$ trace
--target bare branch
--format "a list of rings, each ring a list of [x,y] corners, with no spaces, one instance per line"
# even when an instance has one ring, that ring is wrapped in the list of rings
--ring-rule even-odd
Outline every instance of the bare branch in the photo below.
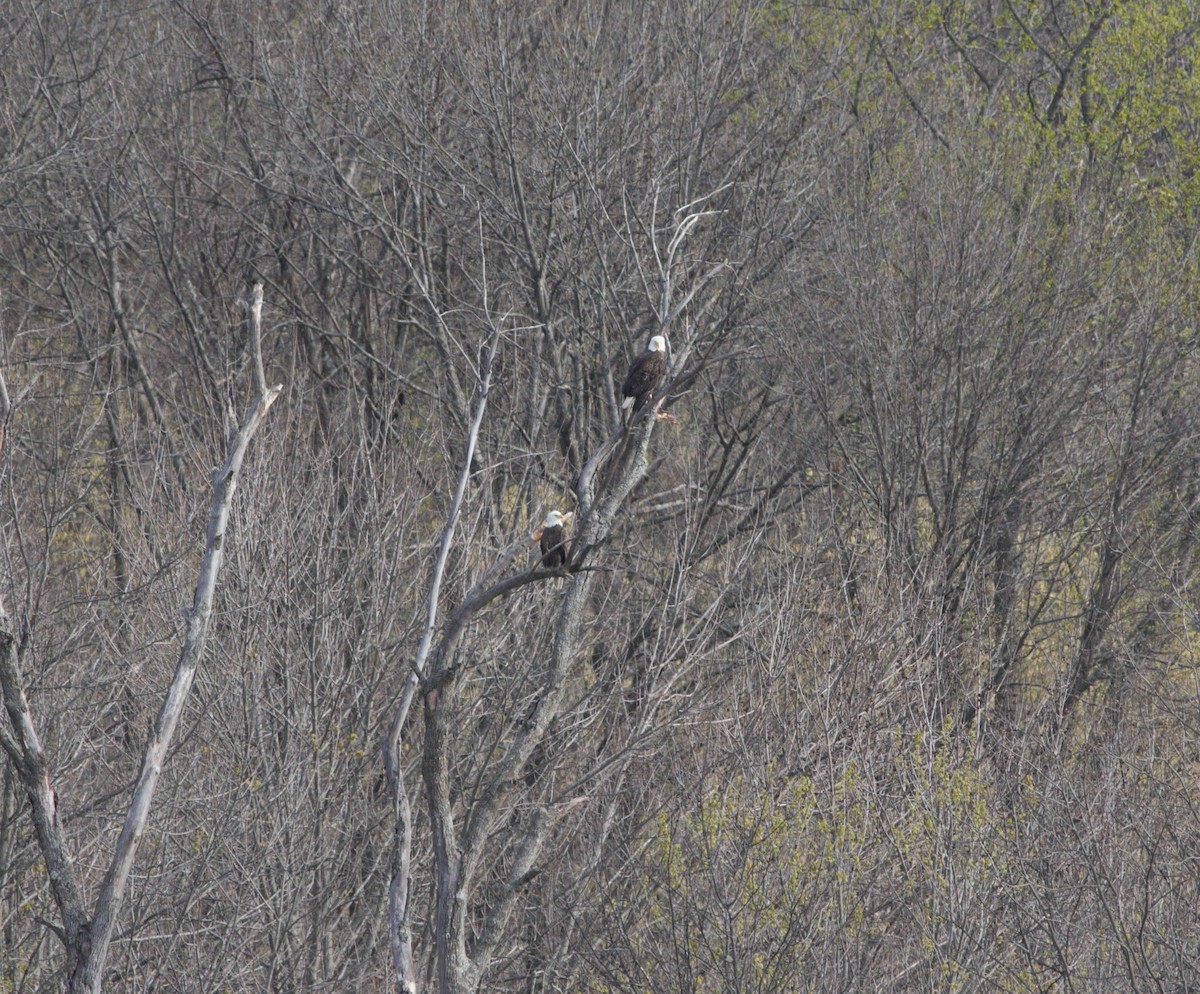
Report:
[[[92,931],[92,944],[87,959],[83,989],[98,994],[101,987],[105,960],[131,868],[144,830],[162,766],[206,646],[216,583],[223,558],[226,529],[240,471],[249,444],[283,387],[276,385],[260,394],[230,444],[224,465],[213,474],[213,494],[205,552],[187,622],[187,630],[175,674],[145,750],[142,767],[110,866],[102,881],[95,908]],[[255,361],[261,370],[261,355]]]
[[[79,980],[88,958],[90,942],[85,906],[57,816],[57,802],[46,757],[35,727],[20,675],[15,633],[9,616],[0,612],[0,691],[3,695],[3,703],[16,738],[6,730],[0,742],[16,769],[30,801],[35,830],[50,880],[51,888],[63,922],[60,936],[64,939],[67,955],[67,970],[74,986]]]
[[[471,951],[472,959],[483,965],[489,960],[511,913],[517,897],[521,891],[537,873],[534,867],[543,845],[550,823],[549,813],[544,806],[538,806],[530,813],[517,854],[507,875],[499,898],[490,910],[480,934]]]
[[[480,366],[474,411],[468,432],[466,449],[434,564],[422,636],[383,747],[385,765],[393,795],[394,824],[392,874],[389,892],[389,920],[393,965],[397,981],[404,992],[416,991],[416,981],[407,911],[407,900],[412,832],[411,807],[398,750],[401,736],[419,684],[426,681],[429,657],[437,624],[441,587],[464,497],[469,480],[480,428],[486,410],[493,366],[501,335],[502,322],[495,322]]]
[[[247,310],[249,330],[249,343],[254,364],[256,389],[260,397],[268,393],[262,356],[261,343],[261,323],[263,296],[263,283],[255,282],[252,288],[250,300],[247,306]]]
[[[113,322],[120,333],[143,396],[154,420],[168,445],[173,468],[181,490],[186,490],[186,477],[182,456],[160,401],[158,391],[151,379],[125,308],[125,301],[117,255],[117,248],[110,225],[102,224],[99,238],[89,233],[89,239],[98,262],[103,269]],[[93,194],[92,203],[97,216],[97,225],[101,224],[101,210]]]
[[[12,404],[4,373],[4,364],[7,358],[7,342],[2,323],[0,323],[0,458],[4,452],[7,426],[12,408]],[[2,322],[3,314],[3,291],[0,291],[0,322]],[[2,602],[0,602],[0,609],[2,609]]]

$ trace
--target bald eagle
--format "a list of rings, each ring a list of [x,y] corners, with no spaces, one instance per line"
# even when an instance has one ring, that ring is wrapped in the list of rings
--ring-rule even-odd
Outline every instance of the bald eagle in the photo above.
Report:
[[[622,387],[623,400],[622,405],[623,418],[628,418],[640,411],[661,385],[667,374],[666,343],[664,336],[656,335],[650,339],[647,349],[631,365]]]
[[[539,541],[542,565],[548,569],[559,569],[566,565],[566,548],[565,527],[574,516],[571,512],[564,513],[553,509],[548,514],[541,527],[534,532],[533,538]]]

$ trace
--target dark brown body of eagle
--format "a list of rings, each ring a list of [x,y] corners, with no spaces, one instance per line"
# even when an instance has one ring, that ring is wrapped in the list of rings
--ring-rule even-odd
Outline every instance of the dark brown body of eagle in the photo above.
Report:
[[[650,341],[648,349],[634,360],[630,367],[622,387],[623,402],[622,410],[632,416],[642,409],[664,381],[667,373],[667,364],[665,339],[661,336],[654,336]]]
[[[540,538],[541,563],[546,569],[560,569],[566,564],[566,549],[564,527],[560,524],[554,524],[544,528]]]

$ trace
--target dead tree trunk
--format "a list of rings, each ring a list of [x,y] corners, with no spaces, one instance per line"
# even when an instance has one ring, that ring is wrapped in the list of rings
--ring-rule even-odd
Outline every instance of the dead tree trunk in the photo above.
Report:
[[[110,866],[103,879],[90,918],[56,814],[56,799],[49,768],[23,688],[19,663],[19,640],[11,618],[0,610],[0,687],[10,727],[0,727],[0,743],[18,771],[30,803],[39,845],[45,859],[62,926],[52,926],[66,949],[66,989],[73,994],[97,994],[101,990],[108,951],[130,871],[147,823],[157,782],[206,645],[215,589],[224,553],[225,535],[237,482],[248,446],[282,388],[266,386],[261,357],[260,334],[262,285],[255,284],[249,306],[257,399],[229,443],[225,462],[213,475],[213,492],[206,543],[179,661],[144,753],[142,766]],[[0,394],[6,409],[0,412],[0,424],[7,421],[8,395],[0,380]]]

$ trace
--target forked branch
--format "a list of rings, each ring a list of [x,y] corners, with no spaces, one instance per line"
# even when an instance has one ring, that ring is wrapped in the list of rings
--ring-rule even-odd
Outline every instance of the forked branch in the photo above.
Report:
[[[50,874],[53,893],[64,925],[56,931],[67,945],[67,989],[74,994],[99,994],[108,951],[128,879],[148,817],[159,775],[205,648],[215,589],[223,557],[225,536],[233,498],[248,445],[282,389],[263,387],[258,323],[261,315],[261,286],[251,307],[259,386],[257,399],[230,442],[224,464],[213,474],[213,493],[206,543],[179,661],[144,754],[142,765],[109,869],[102,880],[91,920],[87,920],[84,903],[58,823],[55,796],[46,759],[21,682],[15,634],[7,616],[0,614],[0,684],[3,688],[4,703],[13,735],[6,730],[0,741],[17,768],[30,801],[38,840]]]
[[[411,804],[399,751],[401,737],[419,685],[427,678],[429,660],[438,619],[441,589],[476,450],[480,428],[487,406],[493,366],[501,336],[502,323],[495,322],[479,368],[474,408],[468,430],[467,443],[455,490],[443,529],[432,573],[425,620],[418,649],[405,682],[397,708],[383,746],[384,761],[393,800],[394,833],[389,896],[389,929],[394,973],[401,991],[412,994],[417,988],[408,911],[408,900],[412,834]]]

